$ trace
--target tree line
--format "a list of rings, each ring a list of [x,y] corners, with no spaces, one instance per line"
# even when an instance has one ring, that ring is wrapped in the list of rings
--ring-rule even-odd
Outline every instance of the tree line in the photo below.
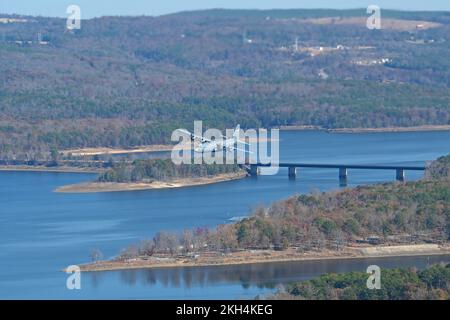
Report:
[[[112,168],[99,175],[98,180],[100,182],[135,182],[152,180],[167,181],[183,178],[192,178],[213,176],[218,174],[244,172],[238,165],[234,164],[221,165],[217,164],[185,164],[177,165],[172,162],[171,159],[148,159],[146,160],[136,160],[131,163],[122,163],[124,162],[115,163]]]
[[[301,300],[450,300],[450,264],[444,265],[437,264],[421,271],[414,268],[408,269],[402,268],[381,270],[381,288],[377,290],[368,290],[366,283],[368,278],[368,274],[363,272],[353,272],[333,274],[329,273],[308,281],[292,283],[286,286],[273,295],[269,296],[270,299],[290,300],[294,299]]]

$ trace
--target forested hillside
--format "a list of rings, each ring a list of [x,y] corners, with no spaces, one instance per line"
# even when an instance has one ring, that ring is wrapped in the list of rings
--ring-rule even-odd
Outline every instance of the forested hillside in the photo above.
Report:
[[[121,147],[167,142],[173,129],[179,127],[191,128],[194,120],[203,120],[206,127],[231,128],[238,122],[244,127],[267,127],[285,125],[314,125],[326,128],[408,126],[431,124],[450,124],[450,13],[383,11],[384,30],[367,30],[365,10],[283,10],[261,11],[210,10],[153,17],[105,17],[82,21],[81,31],[65,32],[65,20],[56,18],[5,16],[0,28],[0,158],[42,159],[48,157],[50,149],[97,146]]]
[[[325,274],[318,278],[312,280],[290,284],[285,288],[269,298],[276,299],[325,300],[450,300],[450,265],[436,265],[422,271],[411,269],[381,269],[382,284],[380,290],[368,290],[366,284],[368,276],[367,273],[359,272],[354,272],[335,274]]]

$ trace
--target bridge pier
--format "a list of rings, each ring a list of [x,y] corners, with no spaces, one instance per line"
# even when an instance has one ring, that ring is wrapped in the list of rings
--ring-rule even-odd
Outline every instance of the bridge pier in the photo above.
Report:
[[[250,167],[250,173],[251,177],[257,177],[259,173],[259,169],[257,165],[253,164],[251,164]]]
[[[296,178],[297,174],[297,168],[316,168],[339,169],[339,179],[342,185],[346,186],[348,175],[348,169],[377,170],[396,170],[396,180],[401,181],[406,181],[405,172],[409,170],[418,171],[424,171],[426,167],[420,166],[410,166],[380,165],[363,165],[341,164],[322,164],[288,163],[277,163],[278,167],[288,168],[288,174],[290,178]],[[257,177],[260,173],[260,168],[265,167],[270,167],[271,164],[256,163],[252,164],[246,163],[245,166],[246,169],[252,177]]]
[[[348,183],[348,172],[347,168],[343,167],[340,167],[339,170],[339,183],[341,187],[346,187]]]
[[[348,171],[347,168],[343,167],[340,167],[339,170],[339,178],[342,179],[347,179],[348,175]]]
[[[297,172],[297,168],[295,167],[288,167],[288,175],[289,179],[296,179]]]
[[[401,181],[401,182],[405,181],[405,170],[401,169],[396,169],[396,179],[397,181]]]

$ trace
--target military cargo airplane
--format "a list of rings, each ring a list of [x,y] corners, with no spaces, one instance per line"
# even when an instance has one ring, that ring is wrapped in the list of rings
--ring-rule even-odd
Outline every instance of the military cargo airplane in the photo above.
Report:
[[[178,131],[186,135],[190,135],[191,141],[201,141],[194,149],[194,151],[199,153],[212,152],[212,153],[220,151],[230,151],[235,150],[242,151],[248,153],[252,153],[244,149],[241,149],[235,146],[239,143],[246,145],[249,145],[246,142],[239,140],[240,128],[238,124],[231,138],[222,135],[222,139],[216,140],[211,140],[201,136],[196,135],[184,129],[178,129]]]

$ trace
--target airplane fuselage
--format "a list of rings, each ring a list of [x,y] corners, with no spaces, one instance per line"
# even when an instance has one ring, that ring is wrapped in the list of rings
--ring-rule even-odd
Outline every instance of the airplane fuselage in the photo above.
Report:
[[[235,146],[236,141],[235,137],[231,139],[227,139],[217,142],[218,141],[204,142],[200,143],[194,150],[196,152],[200,153],[211,152],[215,152],[230,149]]]

